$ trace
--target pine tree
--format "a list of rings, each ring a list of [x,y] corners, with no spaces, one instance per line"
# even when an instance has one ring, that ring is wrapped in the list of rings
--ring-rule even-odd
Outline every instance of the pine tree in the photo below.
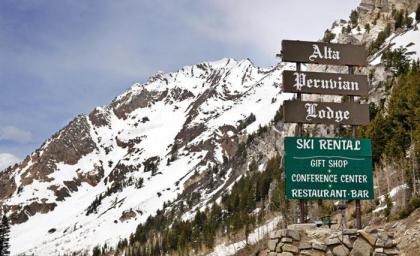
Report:
[[[358,24],[358,12],[356,10],[352,10],[350,17],[350,22],[352,23],[352,27],[355,28]]]
[[[394,16],[395,22],[395,30],[401,27],[402,27],[404,19],[403,13],[402,9],[401,11],[397,11],[395,17]]]
[[[365,25],[365,29],[369,34],[370,30],[370,25],[371,24],[367,23]]]
[[[3,256],[9,256],[10,254],[10,247],[9,243],[10,229],[9,222],[6,216],[4,215],[1,221],[0,228],[0,255]]]
[[[417,5],[415,20],[416,19],[417,22],[420,22],[420,4]]]

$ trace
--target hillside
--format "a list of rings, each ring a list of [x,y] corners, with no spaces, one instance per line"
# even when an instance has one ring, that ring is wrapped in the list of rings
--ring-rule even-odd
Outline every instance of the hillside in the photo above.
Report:
[[[145,221],[147,217],[163,206],[164,202],[174,200],[179,193],[200,186],[200,204],[206,205],[205,199],[220,190],[225,190],[240,174],[229,171],[223,175],[214,175],[211,182],[213,189],[208,188],[208,184],[200,184],[200,177],[206,170],[222,163],[236,152],[241,134],[251,133],[270,122],[284,99],[291,96],[280,94],[279,82],[283,65],[268,69],[257,68],[248,60],[223,59],[219,61],[189,66],[170,74],[156,74],[144,84],[133,85],[128,91],[114,99],[109,106],[95,108],[89,115],[78,116],[21,163],[2,172],[0,179],[5,188],[1,194],[1,206],[9,215],[14,225],[12,232],[12,252],[46,253],[50,254],[72,250],[81,250],[104,241],[112,244],[134,231],[137,223]]]

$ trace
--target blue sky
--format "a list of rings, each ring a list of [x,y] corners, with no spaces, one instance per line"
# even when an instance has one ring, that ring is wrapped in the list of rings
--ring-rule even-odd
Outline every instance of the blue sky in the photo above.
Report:
[[[318,40],[335,19],[348,17],[351,10],[357,7],[358,0],[321,0],[317,1],[289,0],[267,0],[263,1],[245,0],[202,0],[156,1],[128,0],[115,1],[107,0],[63,0],[59,1],[1,0],[0,8],[0,154],[8,154],[21,159],[34,150],[46,139],[63,127],[79,113],[89,113],[95,106],[107,104],[135,82],[143,82],[151,75],[159,71],[174,71],[186,65],[229,57],[238,59],[249,58],[257,65],[267,67],[276,63],[275,53],[279,51],[281,39]]]

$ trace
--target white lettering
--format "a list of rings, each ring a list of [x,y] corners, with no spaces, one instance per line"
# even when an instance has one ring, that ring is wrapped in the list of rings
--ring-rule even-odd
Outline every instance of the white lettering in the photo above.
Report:
[[[320,139],[318,142],[320,151],[321,150],[342,150],[357,151],[361,150],[360,140],[350,140],[342,139],[338,140],[328,139]],[[347,163],[347,160],[339,160],[342,161],[346,161]],[[329,160],[332,161],[334,160]],[[329,166],[332,167],[334,166]]]
[[[298,72],[294,72],[294,82],[293,86],[297,91],[301,91],[303,87],[310,88],[319,88],[327,90],[353,91],[359,91],[358,82],[346,80],[342,80],[342,76],[335,79],[317,79],[307,78],[305,73]]]
[[[305,106],[307,112],[306,119],[308,121],[310,121],[314,119],[314,118],[323,119],[333,120],[337,123],[341,123],[342,121],[347,120],[350,118],[350,113],[349,111],[345,111],[339,110],[335,111],[329,107],[328,106],[323,109],[317,110],[317,108],[318,104],[314,103],[306,103]]]
[[[323,53],[317,44],[314,44],[312,45],[313,49],[313,53],[309,56],[309,60],[311,61],[315,61],[317,59],[329,59],[338,60],[340,59],[340,55],[339,51],[334,51],[329,47],[325,46],[323,50]]]

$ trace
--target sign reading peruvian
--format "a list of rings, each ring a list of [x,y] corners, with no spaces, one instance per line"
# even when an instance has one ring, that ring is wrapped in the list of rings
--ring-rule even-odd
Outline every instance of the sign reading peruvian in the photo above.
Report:
[[[366,75],[354,75],[331,73],[307,72],[287,71],[283,71],[283,88],[284,92],[299,93],[320,94],[341,95],[368,96],[368,83]]]
[[[336,44],[316,42],[297,41],[287,40],[282,40],[282,61],[287,62],[295,62],[321,64],[338,65],[363,66],[367,66],[367,55],[364,47],[360,45],[340,44]]]
[[[286,197],[289,199],[303,199],[310,200],[319,199],[352,200],[356,199],[365,200],[374,199],[373,188],[372,161],[371,142],[369,139],[329,138],[318,138],[286,137],[284,142],[285,150],[285,183]]]
[[[325,124],[361,125],[367,125],[369,122],[369,109],[368,104],[337,103],[318,102],[299,101],[284,101],[284,123],[302,123]]]

